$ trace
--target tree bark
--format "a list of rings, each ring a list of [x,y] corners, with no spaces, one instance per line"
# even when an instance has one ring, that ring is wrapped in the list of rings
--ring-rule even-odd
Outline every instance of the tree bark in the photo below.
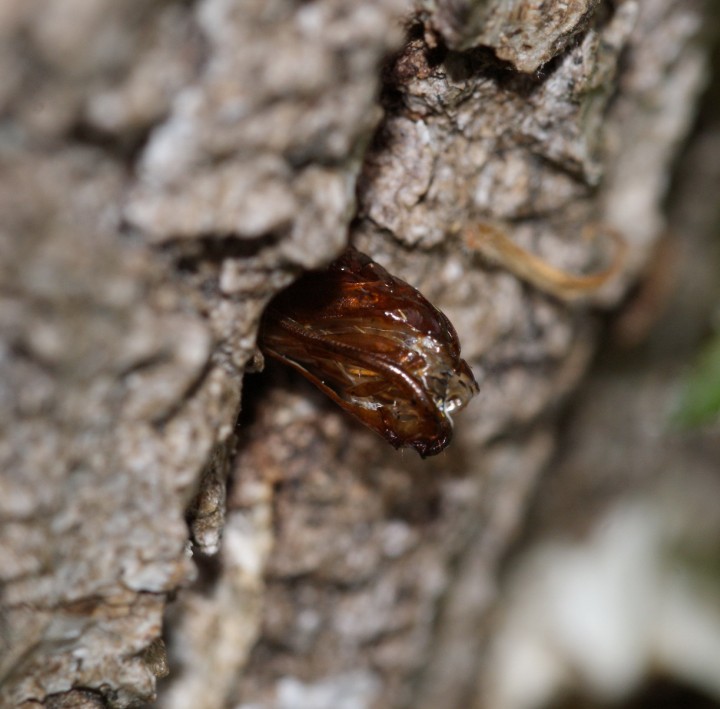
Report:
[[[705,73],[706,49],[698,40],[703,5],[685,0],[417,1],[204,0],[194,3],[135,0],[10,0],[0,11],[0,222],[2,289],[0,540],[0,704],[10,706],[124,707],[156,697],[156,677],[170,674],[159,690],[159,705],[169,709],[250,705],[260,707],[470,707],[501,561],[523,519],[534,484],[553,448],[556,413],[583,374],[595,346],[596,306],[615,305],[642,271],[663,227],[662,203],[676,151],[690,124]],[[395,452],[305,384],[275,366],[243,379],[260,365],[254,338],[267,301],[305,269],[326,265],[350,240],[449,314],[483,390],[457,421],[452,447],[436,458],[421,460],[411,451]],[[487,263],[462,240],[466,228],[490,222],[521,245],[569,272],[592,272],[598,256],[580,234],[591,223],[618,229],[628,247],[620,274],[585,305],[569,306]]]

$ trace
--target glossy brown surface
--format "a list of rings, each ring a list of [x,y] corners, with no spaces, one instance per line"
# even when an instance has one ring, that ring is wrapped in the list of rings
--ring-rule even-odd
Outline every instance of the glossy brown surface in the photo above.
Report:
[[[307,273],[271,302],[263,318],[259,344],[264,353],[294,367],[352,415],[377,432],[395,447],[412,446],[424,457],[440,453],[452,439],[452,424],[450,414],[463,408],[479,390],[468,364],[461,358],[458,337],[450,321],[415,289],[392,275],[368,257],[351,247],[325,270]]]

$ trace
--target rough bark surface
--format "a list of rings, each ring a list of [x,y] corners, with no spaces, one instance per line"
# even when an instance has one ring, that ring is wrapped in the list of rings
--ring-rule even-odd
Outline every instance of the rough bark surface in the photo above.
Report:
[[[171,672],[158,697],[163,707],[462,707],[471,699],[499,560],[511,541],[537,475],[552,449],[553,414],[582,374],[593,348],[593,316],[587,309],[567,307],[486,264],[462,244],[460,230],[480,219],[505,226],[512,238],[565,269],[592,270],[596,253],[578,236],[587,223],[606,223],[620,229],[630,248],[623,272],[596,302],[615,303],[645,262],[663,224],[660,207],[673,157],[690,121],[703,74],[705,49],[695,41],[702,18],[700,3],[676,0],[473,2],[203,0],[195,4],[139,0],[9,0],[0,8],[0,332],[0,584],[0,705],[122,707],[154,697],[157,677]],[[458,420],[453,446],[435,460],[391,450],[303,383],[273,368],[253,378],[236,428],[244,372],[259,366],[254,345],[258,321],[266,301],[303,269],[325,264],[341,251],[349,237],[391,271],[414,285],[451,317],[483,391]],[[164,612],[170,663],[160,641]]]
[[[576,707],[716,707],[720,704],[720,578],[717,572],[720,532],[718,457],[720,450],[717,421],[689,427],[678,422],[678,410],[692,365],[711,332],[720,295],[720,205],[715,197],[720,191],[720,86],[715,82],[705,99],[699,122],[677,168],[668,200],[668,229],[639,287],[608,329],[601,355],[563,419],[556,455],[548,467],[526,519],[524,538],[504,570],[491,636],[478,678],[478,706],[509,709],[531,706]],[[720,69],[720,53],[715,45],[714,74]]]

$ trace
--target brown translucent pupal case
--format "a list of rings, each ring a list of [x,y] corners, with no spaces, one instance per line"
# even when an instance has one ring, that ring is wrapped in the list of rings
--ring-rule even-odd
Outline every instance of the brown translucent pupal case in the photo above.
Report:
[[[309,272],[272,300],[263,316],[259,344],[264,353],[293,367],[317,386],[345,410],[386,439],[393,447],[411,446],[423,457],[437,454],[447,446],[452,436],[452,415],[463,408],[479,390],[468,364],[460,357],[460,346],[456,331],[446,316],[407,283],[393,276],[367,256],[351,247],[325,270]]]

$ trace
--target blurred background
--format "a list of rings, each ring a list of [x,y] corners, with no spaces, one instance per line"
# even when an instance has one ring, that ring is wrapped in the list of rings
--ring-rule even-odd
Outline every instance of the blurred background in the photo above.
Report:
[[[557,455],[538,488],[526,528],[505,568],[501,602],[491,621],[495,624],[480,692],[488,709],[666,708],[693,709],[720,707],[720,54],[717,41],[718,15],[716,8],[708,29],[714,43],[712,73],[693,130],[679,158],[667,196],[668,229],[643,279],[622,310],[606,322],[603,344],[589,376],[563,419]]]

